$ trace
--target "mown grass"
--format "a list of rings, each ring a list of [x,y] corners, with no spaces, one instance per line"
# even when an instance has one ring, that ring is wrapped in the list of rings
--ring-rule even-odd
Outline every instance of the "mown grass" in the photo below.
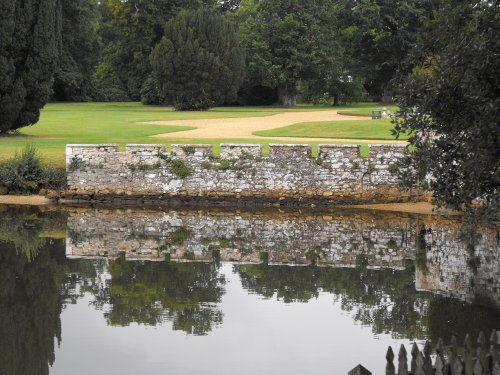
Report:
[[[45,162],[52,165],[59,166],[64,166],[65,145],[73,143],[117,143],[123,148],[126,143],[141,143],[164,144],[166,140],[149,137],[153,135],[192,129],[188,127],[140,124],[140,122],[167,120],[230,118],[265,116],[291,111],[315,111],[328,110],[363,111],[371,114],[371,109],[379,109],[381,106],[371,103],[358,103],[351,106],[340,107],[305,105],[300,105],[292,109],[288,109],[277,107],[221,107],[199,112],[178,112],[169,107],[151,106],[145,106],[140,103],[50,103],[42,110],[40,120],[35,126],[23,128],[18,134],[4,137],[0,137],[0,159],[5,159],[11,157],[28,143],[34,144]],[[212,144],[216,153],[218,153],[220,143],[260,143],[266,145],[270,143],[291,143],[270,138],[256,139],[223,139],[214,134],[214,139],[170,139],[169,144],[179,143]],[[311,142],[313,146],[317,143]]]
[[[286,137],[321,138],[365,139],[382,140],[395,140],[391,132],[393,126],[390,119],[384,119],[374,120],[369,119],[365,120],[341,121],[310,122],[300,123],[266,131],[254,132],[255,135],[266,137]]]

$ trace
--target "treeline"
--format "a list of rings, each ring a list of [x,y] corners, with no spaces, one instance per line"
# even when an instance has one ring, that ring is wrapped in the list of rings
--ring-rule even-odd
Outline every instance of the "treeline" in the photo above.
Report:
[[[201,109],[220,104],[276,104],[294,106],[299,95],[305,101],[339,103],[368,98],[377,101],[390,101],[393,94],[391,81],[396,73],[404,69],[403,62],[425,24],[439,7],[439,1],[339,0],[249,0],[235,1],[199,0],[61,0],[61,22],[60,40],[61,50],[54,79],[52,101],[142,101],[149,104],[173,104],[180,109]]]

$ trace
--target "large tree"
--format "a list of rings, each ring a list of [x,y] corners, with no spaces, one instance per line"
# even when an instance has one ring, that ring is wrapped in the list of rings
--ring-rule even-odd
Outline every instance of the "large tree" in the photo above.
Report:
[[[419,33],[427,19],[431,17],[433,13],[438,7],[441,0],[407,0],[403,1],[385,0],[351,0],[343,15],[343,19],[350,28],[351,34],[350,48],[353,54],[358,74],[362,75],[365,80],[365,86],[368,92],[374,100],[391,101],[393,92],[391,81],[397,73],[404,67],[403,63],[409,52],[416,43]]]
[[[497,214],[500,206],[500,50],[500,0],[482,1],[449,0],[440,11],[437,19],[431,23],[426,31],[426,38],[422,39],[411,58],[413,72],[401,82],[399,100],[401,115],[396,128],[398,132],[411,133],[410,143],[415,152],[410,155],[411,171],[419,172],[421,177],[426,175],[435,198],[454,207],[470,206],[477,197],[495,209]],[[406,177],[412,177],[412,173],[406,173]]]
[[[244,69],[244,58],[243,51],[239,47],[232,24],[216,11],[205,9],[201,9],[193,11],[183,11],[166,25],[165,34],[160,43],[153,50],[151,55],[154,77],[158,82],[160,88],[161,96],[174,105],[176,109],[185,110],[193,110],[206,109],[225,102],[232,102],[236,100],[238,90],[243,79]]]
[[[296,104],[298,82],[310,80],[327,80],[332,81],[346,74],[343,57],[344,51],[340,42],[341,24],[338,18],[344,6],[343,1],[285,0],[262,1],[250,0],[243,0],[239,8],[233,15],[239,21],[238,35],[242,45],[246,48],[248,60],[248,78],[254,83],[278,89],[280,105],[291,106]]]
[[[59,0],[26,0],[22,1],[0,0],[0,133],[35,124],[39,118],[40,110],[49,98],[52,89],[53,77],[60,45],[60,5]]]

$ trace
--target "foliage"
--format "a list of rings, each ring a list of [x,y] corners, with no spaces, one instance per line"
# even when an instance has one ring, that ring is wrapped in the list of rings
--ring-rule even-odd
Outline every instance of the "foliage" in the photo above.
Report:
[[[0,7],[1,18],[0,23],[0,133],[35,124],[39,119],[40,110],[48,100],[51,92],[53,76],[60,47],[60,19],[59,0],[30,0],[22,1],[0,0]]]
[[[92,75],[98,60],[100,51],[100,47],[98,38],[99,16],[97,2],[90,0],[61,0],[62,18],[62,49],[61,54],[55,74],[54,89],[53,96],[55,100],[62,101],[87,101],[91,100],[94,93],[91,81]]]
[[[404,69],[403,61],[408,55],[411,49],[415,44],[419,34],[423,29],[426,20],[433,17],[433,12],[441,0],[415,0],[394,2],[389,0],[363,0],[353,2],[353,6],[345,9],[343,16],[347,41],[353,55],[352,62],[358,75],[364,78],[364,85],[373,100],[387,102],[392,100],[393,89],[391,82],[397,72]]]
[[[455,1],[442,8],[436,20],[428,25],[425,39],[421,40],[411,60],[412,65],[416,62],[412,74],[401,80],[399,101],[401,106],[401,114],[396,124],[396,132],[409,134],[411,146],[414,152],[408,159],[409,164],[420,178],[418,182],[429,182],[435,198],[453,208],[471,207],[477,197],[494,209],[500,207],[499,189],[500,183],[500,62],[498,58],[500,52],[500,1],[472,3],[465,1]]]
[[[19,154],[17,153],[13,158],[6,160],[0,162],[0,186],[4,186],[11,191],[15,192],[28,193],[39,191],[43,187],[65,187],[65,173],[59,169],[53,168],[45,168],[42,164],[36,148],[33,144],[28,144]]]
[[[12,159],[1,162],[0,167],[0,181],[2,185],[13,191],[26,192],[33,192],[39,189],[45,177],[44,169],[37,154],[36,148],[32,145],[27,145],[20,154],[16,154]]]
[[[238,47],[238,43],[232,25],[221,16],[214,11],[205,9],[191,11],[182,11],[172,20],[165,25],[165,35],[151,53],[151,61],[154,77],[158,80],[161,96],[173,104],[177,110],[203,110],[227,102],[234,102],[244,74],[244,59],[242,50]]]
[[[170,169],[178,178],[182,179],[192,174],[192,171],[190,167],[185,164],[182,160],[177,159],[172,161],[170,164]]]
[[[279,0],[259,2],[252,0],[243,0],[238,10],[234,13],[233,18],[238,22],[238,36],[241,44],[245,47],[248,60],[248,80],[254,85],[259,84],[278,89],[280,105],[291,106],[296,105],[297,85],[301,80],[331,81],[346,74],[344,55],[344,50],[340,42],[339,36],[340,32],[338,18],[343,5],[339,2],[331,0],[319,2],[311,0],[302,1]]]
[[[30,261],[23,254],[19,254],[10,242],[0,242],[0,348],[0,373],[14,375],[34,374],[48,375],[50,367],[54,362],[55,345],[61,343],[61,326],[60,315],[62,310],[61,281],[61,267],[57,260],[56,255],[64,254],[64,241],[60,240],[41,248],[37,258]]]
[[[94,290],[96,300],[94,304],[99,307],[105,304],[110,304],[111,309],[104,314],[109,324],[113,325],[126,326],[134,322],[140,324],[155,325],[166,320],[172,321],[174,330],[181,330],[189,334],[200,335],[206,335],[215,326],[221,323],[223,315],[216,305],[220,301],[224,291],[225,279],[218,274],[215,264],[195,263],[141,262],[126,261],[123,256],[111,262],[109,272],[112,278],[109,284],[109,290],[105,291]]]
[[[149,61],[149,57],[151,50],[161,39],[163,35],[165,22],[171,19],[182,9],[194,9],[204,4],[208,6],[215,5],[215,1],[209,0],[171,0],[167,1],[149,0],[109,0],[101,4],[100,9],[103,19],[100,32],[104,47],[102,57],[98,70],[105,70],[114,80],[102,82],[101,89],[105,91],[105,96],[109,97],[112,93],[117,98],[137,100],[141,98],[141,89],[152,71]]]

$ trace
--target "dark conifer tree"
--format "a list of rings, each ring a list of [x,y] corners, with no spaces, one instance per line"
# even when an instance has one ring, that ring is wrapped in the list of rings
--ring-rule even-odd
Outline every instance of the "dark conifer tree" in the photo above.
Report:
[[[161,96],[167,101],[171,102],[178,110],[193,110],[206,109],[222,103],[235,101],[244,75],[244,58],[243,51],[239,48],[233,26],[215,11],[203,9],[191,11],[183,11],[176,17],[167,23],[164,36],[161,41],[153,50],[151,57],[154,77],[158,80]]]
[[[0,133],[35,124],[39,118],[40,110],[49,98],[52,89],[54,72],[60,44],[60,0],[0,0]]]

